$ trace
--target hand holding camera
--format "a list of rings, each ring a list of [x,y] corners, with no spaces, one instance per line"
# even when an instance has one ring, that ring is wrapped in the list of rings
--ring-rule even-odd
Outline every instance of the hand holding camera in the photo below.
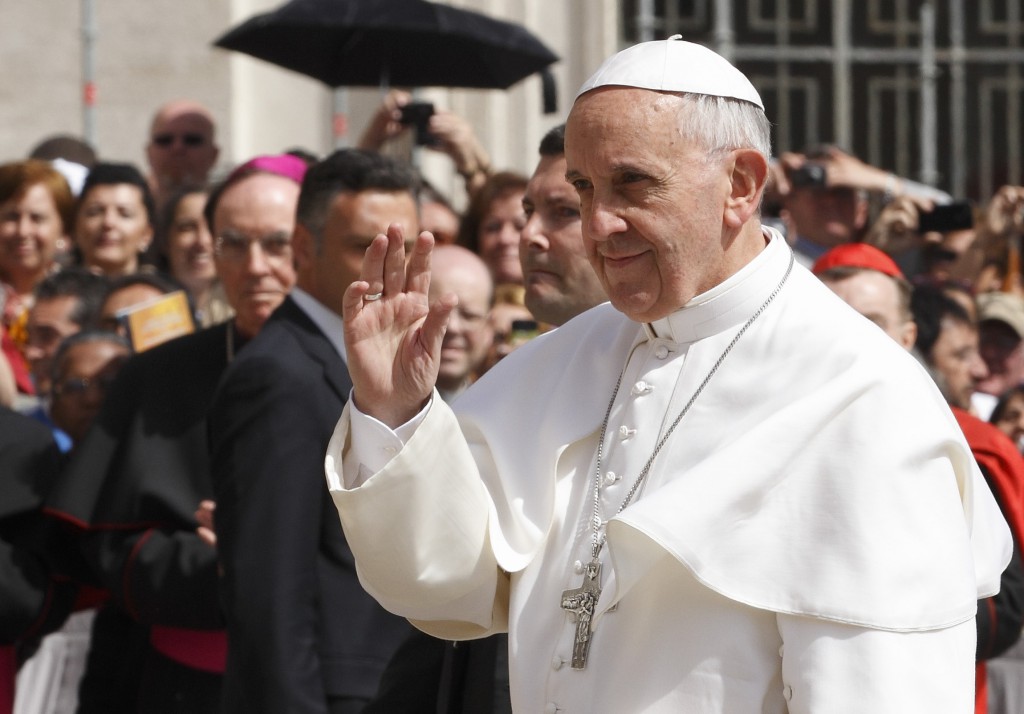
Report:
[[[431,102],[417,101],[410,101],[399,108],[400,124],[414,128],[415,144],[421,146],[433,146],[437,144],[437,140],[430,131],[431,118],[435,113],[434,106]]]

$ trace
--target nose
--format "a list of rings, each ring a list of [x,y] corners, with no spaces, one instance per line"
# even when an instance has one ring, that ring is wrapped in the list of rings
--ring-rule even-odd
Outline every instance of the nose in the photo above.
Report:
[[[590,205],[582,207],[583,223],[590,238],[596,241],[601,241],[609,239],[614,235],[625,231],[627,226],[626,222],[612,202],[602,199],[595,199]]]
[[[212,234],[205,224],[205,222],[201,222],[196,232],[196,245],[204,252],[212,252],[214,245]]]
[[[263,249],[259,241],[254,241],[249,242],[249,250],[245,264],[246,272],[253,275],[264,275],[270,273],[270,264],[268,256]]]
[[[531,249],[540,250],[544,250],[548,248],[548,240],[542,229],[543,229],[542,222],[538,214],[535,211],[526,221],[520,233],[520,246],[521,250]]]
[[[116,216],[116,209],[112,206],[105,209],[102,214],[102,223],[104,227],[108,227],[114,225],[115,220]]]
[[[506,221],[502,226],[499,238],[500,242],[505,246],[514,245],[518,245],[520,238],[520,231],[516,225],[510,221]]]
[[[971,375],[976,381],[984,379],[989,376],[989,371],[985,361],[984,361],[979,353],[974,353],[971,364]]]
[[[17,221],[17,233],[19,237],[26,236],[32,234],[33,228],[35,224],[32,219],[28,214],[22,214]]]
[[[82,396],[82,405],[94,409],[98,409],[102,402],[105,396],[105,389],[98,384],[94,382],[85,391]]]
[[[450,313],[446,330],[446,335],[458,335],[464,333],[467,324],[457,308]]]

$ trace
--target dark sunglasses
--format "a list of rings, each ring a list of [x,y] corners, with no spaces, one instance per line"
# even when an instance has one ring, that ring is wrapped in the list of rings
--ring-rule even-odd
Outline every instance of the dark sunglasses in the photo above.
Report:
[[[180,135],[170,134],[159,134],[152,137],[152,142],[158,146],[165,148],[172,146],[176,139],[180,139],[183,144],[188,147],[198,147],[203,145],[206,141],[204,135],[197,133],[185,133]]]

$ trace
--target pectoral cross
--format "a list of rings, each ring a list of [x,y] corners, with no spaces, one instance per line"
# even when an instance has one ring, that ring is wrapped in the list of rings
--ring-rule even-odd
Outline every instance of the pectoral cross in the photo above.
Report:
[[[586,565],[583,575],[583,582],[580,587],[562,592],[561,608],[573,614],[576,624],[571,664],[572,669],[581,670],[585,669],[592,635],[592,619],[597,602],[601,592],[601,582],[600,578],[601,564],[595,559]]]

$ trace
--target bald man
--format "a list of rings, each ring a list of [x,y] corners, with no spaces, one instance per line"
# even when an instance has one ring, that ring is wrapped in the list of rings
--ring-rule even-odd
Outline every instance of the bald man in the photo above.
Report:
[[[450,293],[457,295],[460,302],[453,313],[441,346],[441,361],[437,384],[439,394],[449,402],[468,387],[484,360],[493,337],[492,325],[487,318],[493,300],[494,286],[486,264],[474,253],[460,246],[442,244],[435,249],[432,260],[433,272],[430,288],[431,301]]]
[[[840,245],[826,253],[813,265],[813,272],[834,292],[848,304],[877,325],[906,350],[910,350],[914,346],[917,335],[917,327],[910,308],[912,288],[894,261],[882,251],[862,243]]]
[[[158,203],[162,205],[178,188],[205,184],[219,155],[219,149],[215,142],[215,122],[211,112],[204,106],[192,100],[175,100],[165,104],[158,109],[151,124],[149,141],[146,147],[147,160],[150,166],[150,184]]]

